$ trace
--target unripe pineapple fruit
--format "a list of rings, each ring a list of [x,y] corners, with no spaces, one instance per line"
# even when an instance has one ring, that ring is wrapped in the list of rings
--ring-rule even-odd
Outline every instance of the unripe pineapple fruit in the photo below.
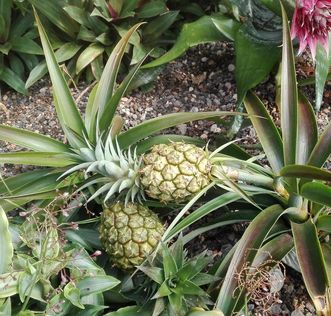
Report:
[[[211,160],[207,151],[192,144],[187,144],[183,142],[174,142],[167,144],[159,144],[152,147],[150,152],[138,158],[135,150],[122,151],[117,141],[114,142],[110,137],[103,145],[101,137],[95,148],[83,148],[81,155],[84,162],[65,172],[65,174],[85,168],[85,176],[90,177],[90,181],[79,189],[83,189],[90,185],[98,184],[98,188],[89,200],[92,200],[98,196],[103,195],[105,201],[113,199],[117,195],[123,196],[126,203],[129,201],[136,201],[140,202],[145,199],[145,195],[165,203],[170,202],[184,202],[189,200],[207,186],[211,181],[211,173],[212,165]],[[91,158],[85,158],[86,155]]]
[[[182,142],[175,142],[168,144],[161,144],[153,146],[150,153],[146,154],[143,158],[144,165],[141,171],[140,183],[149,197],[160,200],[163,202],[169,202],[174,201],[179,202],[186,201],[190,199],[210,183],[210,172],[212,167],[208,157],[208,153],[204,150],[192,144],[186,144]]]
[[[157,215],[148,208],[142,205],[128,202],[126,205],[122,202],[118,202],[104,209],[101,216],[100,231],[100,239],[105,249],[112,259],[113,263],[122,269],[126,270],[131,269],[140,264],[145,260],[147,254],[149,254],[154,250],[161,238],[164,232],[164,228]]]

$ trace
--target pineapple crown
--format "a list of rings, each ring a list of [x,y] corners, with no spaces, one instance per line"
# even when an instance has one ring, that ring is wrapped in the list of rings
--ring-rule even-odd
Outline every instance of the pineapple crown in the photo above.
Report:
[[[171,246],[162,243],[160,248],[156,255],[154,254],[147,256],[148,261],[138,267],[152,282],[157,287],[153,287],[154,291],[153,295],[151,299],[155,299],[154,315],[160,315],[164,310],[171,311],[173,315],[187,315],[187,312],[194,306],[199,306],[206,307],[213,304],[208,295],[201,287],[220,279],[210,274],[203,272],[214,258],[207,256],[206,250],[193,258],[188,258],[186,249],[184,249],[184,244],[182,235],[180,235],[176,242]]]
[[[139,171],[142,159],[137,156],[136,150],[129,149],[124,152],[120,147],[116,137],[114,140],[110,132],[104,142],[103,135],[99,133],[97,137],[96,144],[93,146],[85,136],[86,147],[77,149],[72,149],[75,159],[82,162],[77,165],[69,169],[60,176],[63,177],[69,174],[77,171],[84,170],[85,177],[87,180],[84,185],[79,188],[80,191],[88,187],[90,188],[94,185],[98,186],[97,190],[92,194],[88,201],[95,199],[101,195],[105,195],[104,202],[110,200],[116,193],[120,194],[125,193],[125,202],[137,200],[140,202],[145,199],[143,190],[140,189]]]

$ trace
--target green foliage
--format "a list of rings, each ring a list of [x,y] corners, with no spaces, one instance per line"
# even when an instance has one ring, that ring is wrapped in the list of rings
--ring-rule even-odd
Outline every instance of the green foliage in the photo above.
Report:
[[[13,247],[9,230],[8,220],[4,211],[1,207],[0,210],[0,233],[1,231],[0,238],[0,246],[2,255],[0,261],[0,273],[2,274],[7,272],[11,263],[13,254]]]
[[[46,24],[47,33],[52,34],[52,43],[57,49],[55,53],[58,57],[58,61],[65,64],[68,72],[73,79],[84,73],[85,80],[90,81],[100,79],[105,63],[116,44],[133,25],[142,22],[147,22],[140,29],[139,33],[133,35],[130,39],[131,48],[126,50],[130,57],[130,65],[136,65],[146,53],[152,50],[151,56],[155,58],[161,55],[171,42],[176,38],[178,29],[183,20],[198,17],[204,14],[204,10],[196,3],[159,0],[155,1],[133,1],[129,0],[117,1],[93,0],[59,1],[57,2],[28,0],[50,23]],[[47,70],[44,63],[40,63],[32,71],[25,86],[29,87],[45,74]]]
[[[24,1],[2,0],[0,4],[1,11],[0,26],[0,63],[1,67],[0,80],[21,93],[26,93],[28,88],[47,73],[47,67],[45,62],[37,56],[43,54],[38,42],[38,35],[33,24],[33,18],[32,5],[42,15],[42,19],[53,46],[56,50],[55,55],[59,63],[63,63],[67,74],[72,78],[79,78],[82,74],[86,82],[99,80],[106,62],[116,44],[133,25],[142,22],[147,23],[130,40],[131,47],[126,49],[126,67],[137,64],[147,52],[152,51],[150,56],[157,59],[177,37],[180,26],[183,22],[197,19],[214,8],[206,4],[201,7],[198,3],[187,1],[167,1],[163,0],[143,1],[127,1],[84,0],[38,1],[32,0]],[[154,70],[146,70],[141,74],[150,81],[158,75]],[[139,85],[141,81],[137,81],[135,85]]]
[[[9,0],[1,0],[0,3],[0,82],[2,81],[15,90],[23,94],[27,93],[24,82],[30,72],[39,62],[38,56],[42,54],[42,50],[36,39],[38,36],[33,25],[33,15],[27,10],[25,5],[18,7],[15,1]]]
[[[1,298],[11,298],[12,306],[14,301],[21,302],[17,308],[25,312],[33,308],[45,310],[48,315],[58,314],[63,315],[81,310],[96,313],[105,308],[102,292],[112,289],[118,285],[118,280],[112,276],[107,274],[90,258],[82,247],[91,250],[97,250],[100,245],[96,228],[93,223],[99,219],[87,219],[79,211],[85,195],[79,196],[72,193],[77,187],[86,184],[84,176],[77,167],[85,163],[89,165],[102,159],[102,151],[111,141],[119,151],[134,146],[141,140],[174,125],[198,119],[212,119],[228,113],[213,112],[172,114],[145,122],[125,132],[121,132],[122,120],[115,113],[121,97],[125,92],[143,60],[132,69],[120,85],[116,86],[116,80],[121,61],[128,43],[140,25],[133,26],[122,38],[114,49],[108,60],[98,85],[93,88],[88,102],[84,121],[81,115],[67,85],[40,20],[36,13],[36,20],[50,75],[53,85],[54,101],[60,124],[66,136],[68,143],[63,143],[35,133],[5,126],[0,127],[2,131],[0,138],[20,145],[30,150],[13,153],[1,153],[0,162],[11,163],[23,163],[50,167],[3,180],[0,185],[1,198],[0,203],[7,212],[17,207],[23,209],[22,216],[27,216],[27,220],[15,219],[16,229],[21,241],[16,242],[15,254],[12,263],[15,270],[3,273]],[[169,274],[176,273],[180,278],[178,289],[170,288],[174,295],[169,295],[170,304],[167,308],[174,303],[176,311],[187,305],[180,297],[184,294],[194,298],[196,302],[208,302],[207,294],[199,287],[216,279],[199,272],[211,261],[202,255],[190,260],[180,259],[183,250],[181,245],[172,255],[177,260],[176,267],[171,265],[171,259],[164,267],[164,289],[167,282],[175,282]],[[152,143],[167,142],[175,137],[154,137],[148,146],[146,141],[141,148],[147,151]],[[84,190],[88,198],[93,197],[93,186],[98,190],[100,183],[88,183],[89,190]],[[26,203],[37,200],[37,209],[33,208],[26,210],[23,207]],[[81,232],[76,232],[72,229],[83,224],[89,225]],[[171,251],[164,244],[162,256],[166,258]],[[4,246],[9,251],[8,235],[3,234]],[[155,291],[161,301],[162,293]],[[104,256],[101,263],[106,261],[108,257]],[[70,270],[69,276],[63,272]],[[157,260],[162,267],[163,261]],[[193,302],[188,306],[196,306]],[[62,192],[58,201],[56,198]],[[113,139],[116,135],[118,142]],[[142,302],[141,295],[138,303]]]
[[[72,230],[72,225],[65,216],[60,216],[65,210],[67,197],[63,195],[58,197],[42,208],[37,207],[20,213],[22,217],[17,216],[15,220],[9,226],[12,233],[12,242],[14,249],[14,257],[8,257],[11,266],[1,272],[0,297],[7,300],[1,307],[2,312],[12,310],[12,315],[28,315],[34,312],[42,311],[49,315],[66,315],[83,310],[96,312],[105,309],[102,293],[117,286],[121,282],[114,277],[106,275],[104,270],[99,266],[79,244],[69,243],[62,237],[63,231]],[[15,240],[14,235],[19,233],[19,238]],[[73,211],[73,207],[67,210]]]
[[[146,121],[125,132],[121,132],[122,122],[120,118],[114,115],[121,98],[126,91],[144,58],[130,71],[120,85],[116,86],[116,80],[122,58],[129,42],[138,28],[139,24],[132,27],[122,38],[113,50],[108,60],[98,85],[93,88],[87,106],[84,120],[80,114],[62,73],[40,20],[36,17],[40,35],[50,76],[53,86],[54,103],[60,124],[68,141],[68,145],[32,132],[0,125],[2,132],[0,139],[12,142],[31,150],[19,152],[0,154],[0,162],[28,164],[63,169],[50,169],[43,172],[44,182],[40,182],[38,186],[33,188],[29,185],[36,180],[27,176],[22,176],[26,183],[20,190],[16,186],[13,191],[8,191],[6,195],[7,200],[0,201],[7,211],[20,204],[39,198],[38,194],[48,194],[53,195],[58,188],[64,189],[74,185],[83,185],[85,180],[80,173],[81,169],[91,166],[97,167],[96,178],[92,178],[92,182],[88,186],[96,184],[96,189],[102,188],[102,184],[105,180],[104,173],[99,167],[98,160],[105,160],[104,148],[108,149],[117,162],[114,152],[124,150],[136,145],[139,141],[164,129],[193,120],[215,118],[222,114],[235,114],[226,112],[184,113],[167,115]],[[115,131],[119,146],[116,150],[111,148],[114,138]],[[15,197],[15,201],[8,205],[8,196]],[[117,186],[114,193],[122,190],[117,182],[112,180]],[[56,178],[60,172],[64,176],[60,179]],[[111,179],[107,178],[106,180],[110,185]]]
[[[319,111],[320,108],[322,103],[324,88],[329,72],[329,68],[331,65],[331,60],[330,53],[331,49],[329,47],[329,52],[327,53],[320,43],[317,46],[316,62],[315,75],[316,79],[315,84],[316,97],[315,106],[316,111]]]
[[[219,148],[207,155],[211,166],[210,183],[194,196],[171,221],[157,250],[131,275],[109,266],[109,258],[98,251],[100,246],[96,217],[104,200],[109,197],[121,200],[129,190],[129,174],[141,156],[156,144],[180,141],[201,145],[201,141],[187,137],[154,134],[178,124],[200,119],[218,120],[220,115],[231,114],[226,112],[175,113],[148,120],[126,131],[122,131],[123,120],[116,114],[117,106],[146,58],[142,56],[121,82],[117,84],[121,63],[130,42],[134,47],[139,27],[148,33],[148,27],[137,23],[121,35],[121,39],[112,50],[100,78],[90,94],[84,118],[80,113],[64,77],[48,37],[37,14],[36,20],[53,88],[55,108],[67,141],[63,143],[35,133],[2,125],[0,129],[0,139],[20,145],[29,151],[0,154],[0,163],[20,163],[48,167],[6,179],[0,179],[0,233],[1,250],[9,255],[0,261],[0,312],[25,313],[44,310],[47,315],[65,315],[77,313],[91,315],[106,312],[110,315],[195,315],[231,315],[244,309],[247,301],[254,298],[256,275],[245,272],[255,270],[268,277],[260,282],[270,282],[270,271],[288,256],[296,258],[308,291],[319,313],[328,312],[330,299],[330,243],[327,237],[330,232],[330,173],[322,168],[331,151],[330,141],[331,125],[318,137],[316,121],[312,107],[308,101],[297,89],[293,48],[289,34],[288,19],[282,7],[283,39],[280,96],[278,104],[281,115],[280,130],[259,98],[252,92],[243,91],[244,105],[269,162],[268,168],[257,163],[262,156],[251,157],[232,142],[219,141]],[[204,253],[189,259],[183,246],[202,233],[227,225],[244,221],[251,221],[243,236],[228,254],[213,267],[214,274],[204,272],[212,262]],[[110,7],[103,7],[99,0],[94,15],[107,21],[127,19],[135,8],[124,1],[109,1]],[[171,245],[170,240],[200,219],[218,209],[221,213],[214,221],[191,231]],[[143,17],[162,16],[162,23],[168,27],[160,0],[157,7],[149,5],[139,12]],[[58,26],[68,37],[82,21],[75,21],[69,31],[64,20]],[[6,212],[18,207],[19,216],[7,219]],[[213,22],[218,30],[225,29],[221,22],[213,17]],[[165,206],[155,201],[142,201],[157,207]],[[112,303],[119,307],[116,311],[105,309]],[[259,36],[257,30],[248,30],[249,36]],[[205,311],[212,303],[215,299],[215,310]],[[25,210],[24,205],[33,200],[34,204]],[[95,44],[89,54],[96,54]],[[89,58],[79,60],[88,65]],[[179,207],[174,202],[167,207]],[[216,196],[209,195],[212,187]],[[46,14],[46,7],[38,7]],[[227,36],[233,36],[229,27]],[[53,17],[65,12],[60,10]],[[78,1],[73,1],[70,5],[77,5]],[[244,13],[246,9],[237,3]],[[92,208],[86,211],[82,205]],[[203,18],[207,24],[211,20]]]
[[[320,228],[328,230],[328,214],[330,187],[325,181],[329,181],[331,173],[321,168],[330,153],[329,148],[330,144],[328,136],[329,126],[318,140],[315,117],[310,103],[297,91],[293,51],[290,38],[286,13],[282,7],[283,17],[283,43],[280,99],[279,105],[281,114],[281,135],[269,114],[265,110],[261,101],[250,92],[244,101],[247,112],[252,116],[251,120],[275,175],[274,189],[285,198],[282,205],[271,205],[258,215],[251,223],[238,243],[235,250],[228,259],[227,271],[221,263],[218,274],[224,271],[225,278],[219,293],[216,306],[226,315],[230,315],[236,311],[240,311],[245,305],[245,296],[249,299],[251,292],[244,293],[246,289],[238,286],[238,280],[233,277],[235,271],[241,271],[245,265],[254,266],[254,262],[261,262],[266,259],[254,249],[258,249],[264,244],[263,248],[273,241],[279,247],[277,253],[274,248],[268,252],[274,265],[285,256],[294,247],[296,256],[305,284],[318,313],[326,313],[330,311],[329,280],[329,266],[327,262],[329,242],[323,239],[316,226],[316,219]],[[291,231],[292,237],[284,239],[280,244],[276,238],[285,228]],[[280,225],[280,218],[285,218],[291,225]],[[272,233],[267,231],[274,226]]]
[[[164,313],[167,315],[186,315],[189,311],[191,307],[200,306],[205,307],[212,304],[207,293],[202,288],[202,286],[217,280],[214,276],[203,272],[203,271],[211,261],[212,257],[207,257],[206,252],[200,254],[193,258],[188,258],[184,249],[181,235],[176,242],[170,247],[162,243],[161,248],[157,254],[150,257],[146,263],[138,267],[152,282],[149,286],[155,289],[151,292],[149,300],[153,302],[153,315],[160,315]]]

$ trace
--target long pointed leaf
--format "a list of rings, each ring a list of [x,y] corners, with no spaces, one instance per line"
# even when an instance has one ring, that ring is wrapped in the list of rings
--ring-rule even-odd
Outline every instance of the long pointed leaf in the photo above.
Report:
[[[322,167],[330,155],[331,153],[331,121],[320,137],[311,154],[308,163],[311,165],[318,167]]]
[[[281,124],[283,141],[284,151],[284,159],[285,165],[290,164],[296,164],[296,159],[298,127],[298,99],[294,57],[292,43],[290,35],[288,19],[284,9],[282,6],[283,26],[283,39],[282,62],[281,89]]]
[[[29,0],[30,3],[35,7],[53,23],[72,38],[75,38],[79,30],[79,24],[68,15],[66,11],[62,8],[61,2],[53,1],[48,2],[48,1]]]
[[[304,223],[300,224],[292,222],[291,224],[297,256],[305,284],[308,292],[313,301],[318,313],[319,312],[325,311],[325,297],[327,294],[327,289],[330,285],[327,275],[323,256],[316,228],[312,220],[310,219]]]
[[[36,133],[22,129],[6,126],[0,124],[0,139],[8,142],[13,143],[22,147],[37,151],[58,152],[68,152],[68,146],[67,146],[61,142],[46,136]]]
[[[86,49],[82,51],[77,60],[76,65],[76,74],[80,73],[84,68],[91,64],[93,60],[94,60],[104,52],[104,47],[101,45],[97,43],[91,43]]]
[[[55,105],[59,121],[65,133],[68,127],[76,133],[82,137],[85,132],[85,128],[81,117],[69,88],[60,69],[55,56],[48,38],[43,27],[39,18],[35,11],[35,17],[37,24],[40,36],[41,41],[43,48],[48,69],[51,79],[53,87],[53,93],[56,100]]]
[[[8,270],[12,260],[13,254],[13,247],[11,239],[11,237],[8,226],[9,226],[8,220],[6,215],[4,211],[0,205],[0,254],[1,252],[0,259],[0,274],[6,273]]]
[[[331,181],[331,172],[318,168],[307,165],[288,165],[281,170],[280,174],[281,176],[290,177],[300,178],[311,179],[322,180],[327,181]]]
[[[109,127],[112,121],[116,111],[117,107],[120,102],[121,99],[126,92],[132,80],[136,74],[142,64],[148,55],[146,55],[140,62],[136,64],[133,68],[121,83],[119,87],[116,90],[112,97],[105,104],[103,113],[99,118],[99,124],[100,130],[107,130]]]
[[[0,3],[0,14],[1,18],[0,25],[0,42],[3,43],[7,41],[9,33],[11,29],[10,27],[11,23],[12,5],[13,0],[1,0]]]
[[[107,275],[99,275],[97,276],[87,276],[82,279],[77,281],[76,286],[76,287],[80,289],[80,293],[82,297],[83,296],[89,295],[93,293],[101,293],[105,291],[109,290],[120,284],[119,280],[111,276]]]
[[[193,22],[184,24],[180,33],[173,47],[166,53],[159,58],[143,66],[142,68],[148,68],[160,66],[177,58],[190,48],[196,45],[204,43],[213,42],[224,39],[228,36],[233,38],[235,33],[239,26],[239,23],[235,22],[234,19],[223,16],[225,15],[219,16],[203,16],[199,19]]]
[[[27,93],[27,90],[25,88],[24,82],[22,80],[17,74],[7,67],[5,67],[1,66],[0,76],[0,80],[5,82],[8,85],[20,93],[25,94]]]
[[[301,195],[309,200],[326,206],[331,207],[331,187],[319,182],[311,182],[303,185],[301,189]]]
[[[316,55],[316,63],[315,74],[316,78],[315,83],[316,98],[315,107],[316,111],[319,111],[320,108],[322,103],[324,89],[325,83],[326,82],[329,69],[329,62],[330,48],[328,53],[319,41],[317,44]]]
[[[50,191],[42,193],[29,194],[20,196],[16,196],[8,198],[0,198],[0,207],[2,207],[5,212],[8,212],[14,209],[16,209],[23,205],[24,205],[32,201],[41,200],[46,200],[53,199],[60,194],[58,190],[52,190],[54,191]]]
[[[105,107],[108,101],[113,94],[116,82],[117,75],[123,55],[124,55],[125,49],[132,35],[139,27],[142,23],[133,26],[122,38],[117,44],[113,50],[107,62],[101,77],[95,93],[94,100],[92,107],[90,108],[91,112],[86,114],[90,116],[90,121],[88,121],[89,125],[87,124],[88,134],[92,140],[95,140],[96,132],[96,127],[97,117],[101,117],[104,113]]]
[[[71,165],[77,161],[69,158],[64,154],[55,153],[47,152],[16,152],[12,153],[0,153],[0,163],[18,164],[31,165],[39,166],[58,167],[65,167]]]
[[[251,114],[250,119],[256,131],[262,146],[270,164],[274,172],[278,174],[280,170],[284,165],[283,150],[283,145],[281,137],[278,130],[263,104],[255,94],[248,92],[244,100],[244,104],[248,114]]]
[[[318,138],[318,133],[316,120],[314,112],[312,107],[310,103],[306,97],[301,93],[299,93],[298,112],[298,124],[299,142],[297,148],[297,164],[306,164],[312,151],[317,142]]]
[[[0,194],[9,194],[18,190],[25,186],[28,186],[32,188],[31,183],[35,182],[40,183],[46,176],[46,178],[52,175],[54,175],[54,179],[56,179],[60,176],[62,172],[60,171],[55,171],[55,169],[47,168],[49,169],[36,170],[19,174],[18,175],[3,179],[0,178]]]
[[[331,248],[329,244],[324,243],[322,244],[321,244],[323,255],[324,259],[325,257],[325,262],[326,272],[328,276],[328,279],[331,280]]]
[[[0,201],[0,206],[7,212],[22,205],[34,200],[54,198],[58,193],[58,189],[69,187],[76,184],[76,181],[69,180],[61,182],[57,180],[61,173],[61,171],[49,168],[48,169],[40,170],[22,174],[17,176],[6,179],[6,187],[3,183],[0,188],[1,190],[1,194],[5,194]],[[12,196],[16,196],[13,199]]]
[[[146,121],[123,133],[118,136],[118,140],[122,148],[126,148],[142,139],[151,135],[154,133],[170,127],[176,126],[176,125],[192,121],[199,120],[218,118],[221,116],[232,115],[238,115],[238,113],[232,112],[228,112],[224,111],[220,112],[214,111],[215,112],[181,113],[175,113],[166,115],[152,119]]]
[[[184,236],[183,237],[183,243],[185,244],[195,238],[202,235],[204,233],[217,228],[242,222],[247,222],[251,221],[258,215],[258,211],[238,211],[236,212],[226,213],[221,216],[217,217],[217,219],[210,224],[192,230]]]
[[[240,195],[236,193],[232,192],[228,192],[214,199],[209,201],[196,210],[195,210],[176,225],[169,233],[168,238],[170,238],[174,236],[195,222],[213,211],[237,200],[240,199]]]
[[[253,267],[257,267],[266,261],[271,260],[275,262],[280,261],[290,252],[294,245],[292,236],[287,233],[279,235],[269,241],[259,249],[257,254],[252,264]]]
[[[81,46],[74,42],[68,42],[63,45],[58,49],[56,50],[55,55],[58,62],[59,63],[61,63],[68,60],[69,59],[73,58],[74,56],[78,51],[81,47]],[[47,66],[45,61],[42,61],[36,66],[32,69],[26,81],[25,86],[27,88],[31,87],[34,83],[44,76],[47,72]]]

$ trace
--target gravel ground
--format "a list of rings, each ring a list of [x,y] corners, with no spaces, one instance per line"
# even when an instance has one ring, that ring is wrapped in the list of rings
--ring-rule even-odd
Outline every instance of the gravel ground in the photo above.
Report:
[[[222,43],[198,46],[193,48],[183,57],[176,61],[169,64],[160,78],[155,82],[155,86],[149,92],[135,91],[123,99],[117,111],[124,117],[126,128],[133,126],[147,119],[174,112],[189,111],[193,112],[204,111],[234,111],[237,98],[234,76],[235,69],[233,56],[233,46]],[[0,123],[27,129],[61,139],[63,135],[59,127],[52,102],[49,79],[44,79],[32,88],[29,96],[22,96],[10,91],[4,93],[0,99]],[[250,306],[256,314],[265,315],[289,315],[293,316],[310,315],[315,315],[313,306],[309,299],[302,283],[300,275],[288,268],[284,285],[272,308],[267,312],[258,312],[258,308],[253,301]],[[203,247],[210,249],[214,255],[223,255],[240,237],[242,227],[235,226],[224,229],[221,236],[213,234],[200,237]],[[178,134],[194,136],[207,140],[219,134],[224,132],[224,128],[209,122],[194,122],[178,126],[172,130]],[[268,105],[269,112],[277,119],[278,115],[274,100],[274,86],[271,79],[267,79],[258,89],[258,94]],[[331,88],[328,84],[325,94],[325,101],[318,116],[318,123],[321,131],[328,123],[331,116],[331,111],[329,106],[331,97]],[[75,98],[79,98],[79,105],[82,110],[86,103],[88,93],[83,94],[89,89],[86,85],[82,84],[72,90]],[[256,135],[251,127],[242,130],[240,135],[243,139],[243,144],[251,145],[257,143]],[[17,166],[13,167],[5,165],[2,170],[5,177],[32,168],[25,166]],[[0,141],[0,151],[18,151],[20,147]],[[304,76],[311,71],[311,66],[306,66],[303,60],[299,75]],[[312,101],[313,101],[313,89],[305,89]]]

